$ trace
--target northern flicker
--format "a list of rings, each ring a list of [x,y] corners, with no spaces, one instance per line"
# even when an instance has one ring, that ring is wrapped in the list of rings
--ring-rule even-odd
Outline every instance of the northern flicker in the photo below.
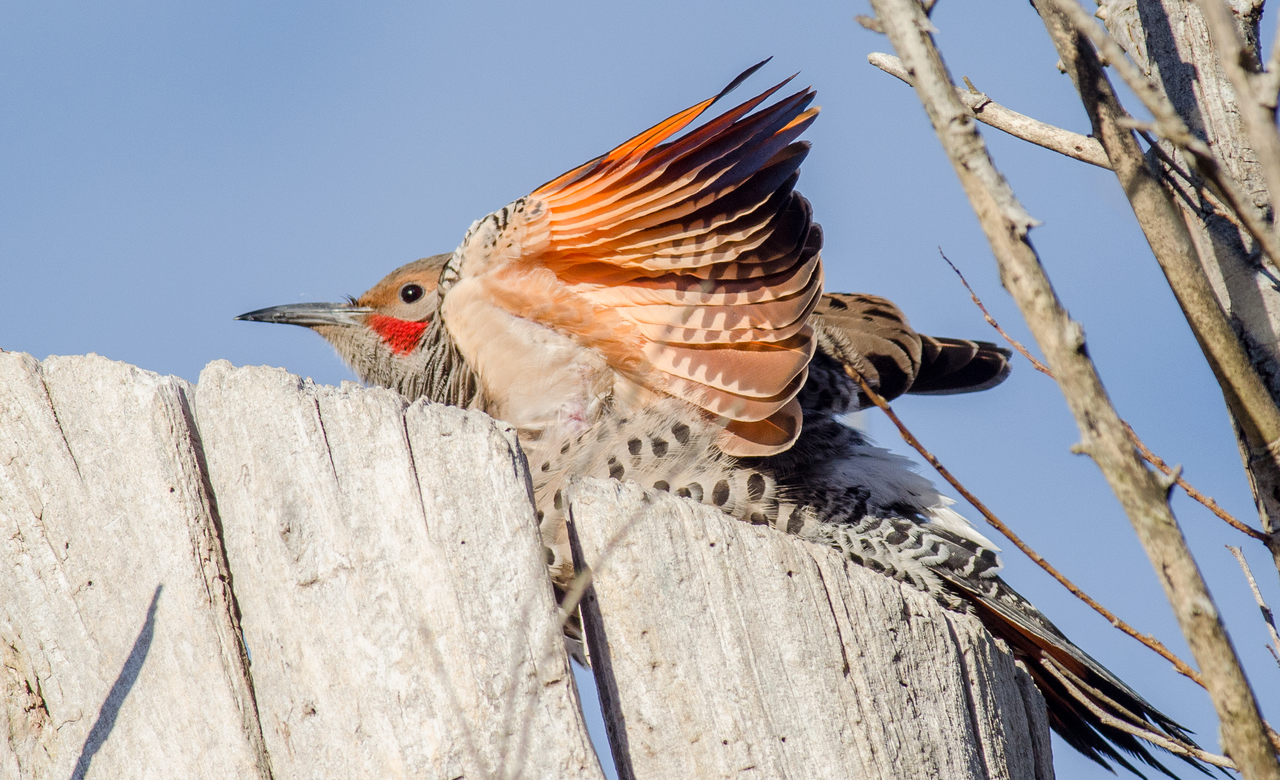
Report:
[[[482,410],[515,426],[533,472],[536,504],[554,582],[564,586],[573,575],[563,517],[563,487],[571,475],[628,479],[718,508],[736,518],[835,547],[851,559],[929,593],[948,608],[974,613],[1023,660],[1048,702],[1051,725],[1069,744],[1105,767],[1109,759],[1136,772],[1120,751],[1166,771],[1137,738],[1099,719],[1091,707],[1175,741],[1193,745],[1184,730],[1077,647],[999,577],[999,552],[906,459],[870,444],[845,416],[867,405],[849,371],[859,372],[883,395],[966,392],[995,386],[1009,374],[1008,352],[989,343],[921,336],[892,302],[872,295],[823,294],[822,232],[807,200],[793,189],[809,145],[797,139],[818,114],[809,88],[760,108],[786,81],[689,131],[697,118],[755,71],[758,64],[721,91],[472,224],[456,251],[405,264],[358,298],[335,304],[296,304],[249,312],[238,319],[305,325],[329,341],[363,381],[439,402]],[[1074,695],[1059,677],[1076,680]]]

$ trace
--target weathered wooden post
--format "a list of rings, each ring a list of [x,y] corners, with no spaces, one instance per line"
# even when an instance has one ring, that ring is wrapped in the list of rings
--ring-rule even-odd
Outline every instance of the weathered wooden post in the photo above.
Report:
[[[405,401],[384,389],[318,387],[278,370],[210,364],[197,386],[94,356],[35,359],[0,352],[0,691],[6,738],[0,745],[0,778],[249,777],[602,778],[585,732],[534,520],[526,465],[511,431],[480,414]],[[1026,677],[978,624],[832,553],[667,496],[648,496],[634,486],[584,480],[569,497],[581,555],[596,576],[583,610],[622,777],[845,777],[1052,778],[1044,704]]]
[[[975,619],[946,611],[925,595],[848,561],[835,551],[728,518],[720,512],[663,494],[646,494],[636,486],[588,479],[570,492],[573,521],[595,580],[584,610],[597,674],[618,765],[629,763],[638,778],[732,778],[750,769],[768,778],[1053,778],[1045,703],[1029,678]]]

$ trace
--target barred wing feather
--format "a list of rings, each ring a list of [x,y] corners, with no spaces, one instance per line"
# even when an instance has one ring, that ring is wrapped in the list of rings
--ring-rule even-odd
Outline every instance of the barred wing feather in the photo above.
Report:
[[[803,383],[816,345],[809,317],[822,295],[821,234],[806,200],[793,190],[809,145],[796,139],[816,117],[812,89],[802,90],[760,109],[786,82],[680,135],[754,68],[717,95],[675,115],[607,153],[543,185],[516,206],[512,223],[499,226],[508,240],[489,243],[486,264],[496,259],[502,272],[491,274],[495,289],[537,279],[558,307],[539,306],[526,296],[506,296],[515,313],[598,348],[612,368],[648,390],[680,397],[724,421],[721,449],[734,456],[770,455],[788,448],[800,432],[801,412],[795,397]],[[602,344],[600,323],[611,323],[610,343]]]

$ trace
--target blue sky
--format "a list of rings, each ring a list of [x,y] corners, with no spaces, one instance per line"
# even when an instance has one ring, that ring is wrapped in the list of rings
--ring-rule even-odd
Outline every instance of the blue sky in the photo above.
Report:
[[[775,60],[744,89],[757,91],[792,73],[816,88],[823,113],[807,135],[814,145],[799,184],[825,229],[827,289],[878,293],[897,301],[922,333],[995,339],[939,255],[939,246],[961,267],[1003,325],[1030,342],[1018,313],[998,282],[990,251],[911,89],[865,63],[867,54],[890,46],[852,21],[865,5],[797,1],[785,5],[764,2],[423,4],[410,2],[4,4],[0,16],[0,347],[36,355],[96,353],[194,381],[209,360],[275,365],[328,384],[351,378],[326,344],[305,330],[234,322],[232,316],[258,307],[359,294],[400,263],[454,248],[471,222],[675,111],[713,94],[742,69],[771,54]],[[1032,237],[1062,299],[1087,331],[1090,349],[1117,407],[1158,454],[1184,465],[1187,478],[1242,519],[1257,524],[1221,397],[1111,174],[987,130],[994,158],[1040,226]],[[925,443],[1025,539],[1118,614],[1190,658],[1146,558],[1095,466],[1067,449],[1079,438],[1055,385],[1020,360],[1004,386],[974,396],[905,398],[895,408]],[[1051,123],[1087,133],[1088,123],[1030,4],[942,0],[934,16],[939,43],[955,77],[966,75],[998,102]],[[1005,576],[1070,636],[1161,708],[1216,746],[1216,724],[1207,697],[1155,655],[1115,631],[1017,553],[1008,552]],[[1260,697],[1276,720],[1280,671],[1263,648],[1265,632],[1238,568],[1223,546],[1247,541],[1181,495],[1174,504]],[[1057,741],[1059,777],[1109,777]],[[1258,548],[1249,556],[1272,605],[1280,606],[1276,574]],[[881,444],[904,450],[889,423],[870,413],[865,422]]]

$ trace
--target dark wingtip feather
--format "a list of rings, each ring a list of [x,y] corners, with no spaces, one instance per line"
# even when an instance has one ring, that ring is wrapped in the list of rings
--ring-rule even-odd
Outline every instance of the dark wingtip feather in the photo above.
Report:
[[[919,395],[938,395],[976,392],[996,386],[1007,378],[1011,370],[1011,351],[988,342],[922,336],[922,365],[908,393]]]
[[[771,56],[745,70],[731,81],[716,97],[717,101],[734,90],[763,67],[765,65],[772,60]],[[787,81],[791,81],[790,77]]]

